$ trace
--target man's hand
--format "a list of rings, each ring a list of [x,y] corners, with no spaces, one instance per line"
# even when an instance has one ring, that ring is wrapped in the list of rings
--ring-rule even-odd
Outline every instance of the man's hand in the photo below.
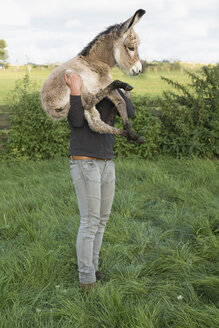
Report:
[[[73,72],[69,73],[70,74],[65,73],[64,77],[66,84],[69,86],[70,90],[70,94],[73,95],[80,95],[81,92],[80,92],[83,81],[81,77],[77,74]]]

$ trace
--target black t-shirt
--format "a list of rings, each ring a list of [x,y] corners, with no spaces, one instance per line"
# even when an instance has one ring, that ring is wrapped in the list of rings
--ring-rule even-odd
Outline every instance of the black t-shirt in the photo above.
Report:
[[[71,131],[69,153],[70,156],[86,156],[98,158],[104,158],[111,159],[113,158],[114,136],[111,134],[100,134],[91,130],[84,116],[84,109],[82,105],[81,98],[80,96],[74,96],[70,95],[70,109],[68,115],[68,120],[70,127]],[[103,100],[96,105],[96,107],[100,114],[102,120],[106,123],[113,125],[114,123],[114,118],[117,111],[114,105],[108,98],[104,98]],[[127,112],[129,117],[134,117],[134,108],[130,100],[125,96],[121,90],[118,90],[124,99],[126,103]]]

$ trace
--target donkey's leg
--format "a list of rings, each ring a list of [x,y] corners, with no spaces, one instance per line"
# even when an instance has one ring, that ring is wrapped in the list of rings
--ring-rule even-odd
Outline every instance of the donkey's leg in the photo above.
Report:
[[[139,143],[144,143],[145,141],[144,139],[133,132],[130,125],[126,109],[126,105],[124,100],[116,89],[118,88],[122,88],[127,91],[129,91],[133,89],[129,84],[122,82],[118,80],[113,81],[113,82],[93,96],[94,95],[89,95],[86,100],[86,102],[84,105],[85,113],[85,117],[91,129],[96,132],[103,133],[117,134],[120,135],[125,136],[130,140],[135,141]],[[121,130],[113,127],[103,122],[100,117],[99,113],[94,106],[101,101],[105,96],[112,100],[116,107],[123,121],[124,129],[126,130]]]
[[[136,141],[138,143],[145,143],[145,140],[140,136],[136,134],[132,131],[130,123],[128,119],[128,113],[127,115],[126,105],[124,100],[117,90],[113,90],[107,97],[113,102],[117,109],[123,121],[123,125],[126,132],[127,130],[127,138],[130,140]]]
[[[91,108],[92,108],[104,98],[108,96],[111,91],[118,88],[121,88],[127,91],[131,91],[133,88],[133,87],[126,83],[118,80],[115,80],[103,89],[100,90],[97,94],[90,96],[89,101],[86,102],[88,103],[84,105],[84,108],[88,110]]]
[[[104,98],[108,96],[112,91],[113,90],[118,88],[122,88],[125,90],[129,91],[133,89],[131,86],[126,83],[122,82],[118,80],[115,80],[106,87],[105,88],[100,90],[97,94],[93,95],[91,94],[87,95],[85,104],[84,105],[84,109],[85,117],[91,129],[92,130],[99,133],[106,133],[119,135],[123,136],[128,137],[128,132],[111,126],[102,121],[100,115],[95,106],[98,103]]]
[[[94,107],[88,110],[84,109],[84,114],[90,128],[95,132],[97,132],[101,134],[105,134],[106,133],[119,135],[123,136],[128,137],[127,132],[111,126],[102,121],[98,110]]]

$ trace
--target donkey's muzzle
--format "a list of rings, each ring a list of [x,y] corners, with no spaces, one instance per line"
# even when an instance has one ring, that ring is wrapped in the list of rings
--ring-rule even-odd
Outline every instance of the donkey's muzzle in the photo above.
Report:
[[[132,75],[135,76],[139,75],[141,72],[142,71],[136,72],[132,69]]]
[[[135,63],[136,64],[132,66],[130,72],[131,70],[131,75],[139,75],[142,71],[142,65],[140,61],[139,61]]]

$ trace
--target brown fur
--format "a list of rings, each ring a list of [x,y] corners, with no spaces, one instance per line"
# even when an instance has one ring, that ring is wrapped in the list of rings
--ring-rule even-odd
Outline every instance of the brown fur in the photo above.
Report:
[[[128,91],[132,89],[128,84],[118,81],[113,81],[110,72],[113,67],[117,65],[128,74],[133,75],[139,74],[141,70],[141,66],[138,53],[138,48],[139,40],[137,34],[134,32],[133,27],[145,12],[139,9],[132,17],[122,24],[113,26],[106,31],[100,34],[78,55],[55,69],[47,79],[44,84],[41,91],[41,100],[44,108],[49,115],[54,119],[66,118],[70,107],[69,100],[70,91],[64,80],[64,73],[73,71],[81,76],[83,81],[81,92],[82,103],[85,111],[85,116],[91,129],[100,133],[106,133],[117,134],[125,136],[140,143],[144,142],[144,139],[138,136],[132,132],[128,119],[124,100],[116,89],[121,88]],[[125,131],[117,129],[103,122],[100,117],[99,113],[94,106],[106,96],[114,103],[123,121]]]

